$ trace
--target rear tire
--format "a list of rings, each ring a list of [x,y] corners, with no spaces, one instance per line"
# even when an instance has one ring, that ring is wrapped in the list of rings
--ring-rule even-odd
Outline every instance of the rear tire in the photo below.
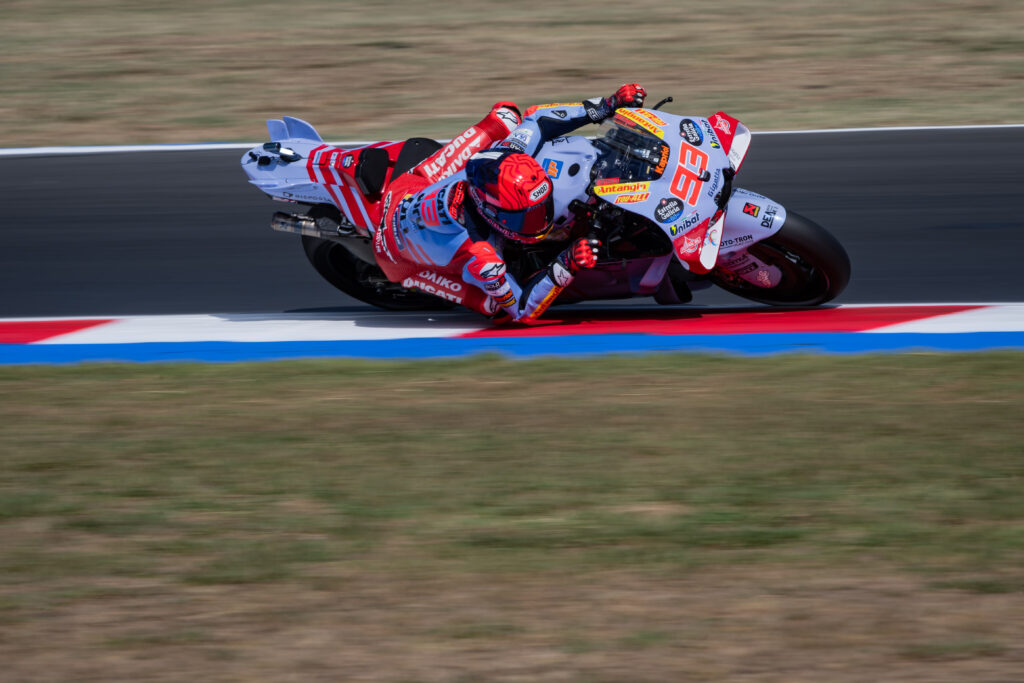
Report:
[[[774,265],[782,271],[782,280],[775,288],[761,288],[737,277],[717,270],[712,272],[712,281],[727,291],[752,301],[779,306],[816,306],[832,300],[846,288],[851,274],[850,260],[845,250],[835,237],[818,224],[796,213],[789,212],[783,226],[777,234],[748,248],[748,252],[767,264]]]
[[[361,301],[386,310],[446,310],[452,308],[454,304],[432,296],[404,289],[396,283],[388,282],[382,270],[375,264],[371,264],[357,256],[342,243],[303,235],[302,244],[307,257],[318,273],[331,284],[346,294]]]

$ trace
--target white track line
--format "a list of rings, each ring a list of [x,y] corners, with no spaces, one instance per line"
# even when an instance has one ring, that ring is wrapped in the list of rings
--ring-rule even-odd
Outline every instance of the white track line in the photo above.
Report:
[[[489,323],[479,318],[458,312],[420,313],[386,313],[379,310],[353,313],[201,314],[193,315],[115,316],[108,323],[53,336],[36,343],[49,344],[184,343],[205,341],[252,342],[388,340],[415,338],[448,338],[490,327]],[[876,326],[862,333],[953,333],[976,332],[1024,332],[1024,303],[989,304],[962,312],[941,313],[911,321],[886,324],[883,317]],[[729,307],[711,309],[711,313],[729,313]],[[0,322],[26,322],[34,319],[2,319]],[[839,308],[878,308],[874,306],[848,305]],[[57,317],[34,320],[62,320]],[[924,308],[944,306],[936,303]]]
[[[163,152],[226,150],[235,149],[240,150],[249,149],[260,144],[256,142],[249,143],[216,143],[102,146],[62,146],[11,148],[0,148],[0,156],[35,156],[118,153]],[[927,126],[795,130],[767,131],[754,132],[753,135],[790,135],[895,132],[977,130],[1024,128],[1024,124],[996,124],[991,125]],[[352,147],[370,144],[377,141],[338,141],[327,143],[339,147]],[[438,142],[447,143],[449,139],[438,139]]]

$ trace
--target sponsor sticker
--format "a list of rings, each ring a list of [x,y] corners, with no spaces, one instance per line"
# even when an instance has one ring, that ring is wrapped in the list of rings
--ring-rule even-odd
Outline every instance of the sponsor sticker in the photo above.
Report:
[[[708,197],[715,197],[721,183],[722,177],[721,171],[716,169],[711,186],[706,195]]]
[[[735,238],[723,241],[722,245],[723,247],[728,246],[738,245],[752,240],[753,239],[751,235],[742,235]]]
[[[720,239],[721,233],[721,229],[717,223],[707,232],[706,239],[707,242],[711,247],[718,246]]]
[[[532,190],[529,195],[531,201],[538,201],[547,196],[550,190],[550,182],[543,182]]]
[[[544,159],[541,165],[542,167],[550,178],[555,179],[559,177],[564,164],[562,160]]]
[[[675,221],[682,213],[684,209],[684,204],[675,198],[662,198],[654,211],[656,219],[661,223],[669,223]]]
[[[677,250],[680,255],[685,256],[694,254],[699,250],[701,243],[701,239],[696,236],[683,236],[682,240],[679,243]]]
[[[465,286],[459,281],[450,279],[430,270],[423,270],[414,277],[407,277],[402,282],[402,286],[410,289],[414,288],[429,294],[457,303],[461,304],[463,300],[461,293]]]
[[[615,120],[621,122],[626,122],[634,124],[660,138],[664,139],[664,129],[629,109],[618,109],[615,114]]]
[[[670,154],[670,150],[668,146],[663,144],[661,150],[658,165],[654,168],[654,173],[660,176],[664,171],[667,165]]]
[[[732,130],[730,122],[726,119],[716,113],[709,120],[714,128],[726,135],[732,135]]]
[[[393,256],[388,248],[387,243],[383,236],[384,230],[377,230],[374,235],[374,247],[375,253],[384,255],[387,259],[393,263],[397,263],[396,259]]]
[[[680,122],[680,135],[688,141],[691,145],[698,146],[702,144],[704,138],[697,124],[691,119],[686,118]]]
[[[343,168],[347,168],[351,167],[354,161],[353,155],[349,154],[343,157],[341,162]]]
[[[629,183],[618,183],[599,185],[594,186],[594,192],[599,196],[604,196],[614,194],[646,192],[650,189],[650,182],[631,182]]]
[[[529,116],[538,111],[544,109],[551,109],[567,107],[576,107],[583,106],[583,102],[574,102],[570,103],[555,103],[536,105],[530,106],[525,112],[524,116]]]
[[[506,270],[506,265],[502,262],[496,262],[488,264],[480,270],[479,275],[482,279],[489,280],[496,279],[505,274]]]
[[[471,127],[454,139],[432,157],[421,164],[421,168],[433,177],[445,171],[449,171],[456,166],[468,160],[479,146],[482,138],[473,139],[477,134],[475,127]],[[451,163],[454,157],[455,163]]]
[[[688,230],[700,222],[700,215],[698,211],[689,216],[681,223],[671,226],[670,231],[671,235],[675,236]]]
[[[761,226],[766,229],[771,229],[779,208],[775,206],[768,206],[762,219]]]
[[[653,111],[641,108],[634,108],[636,109],[631,109],[631,111],[647,119],[658,126],[665,126],[668,124]]]
[[[751,203],[745,203],[743,209],[743,213],[750,216],[754,217],[758,217],[761,209],[761,207],[755,204]]]
[[[498,109],[495,113],[498,118],[505,124],[506,128],[510,131],[516,128],[520,122],[518,116],[512,111],[503,107]]]
[[[629,195],[621,195],[616,198],[614,203],[617,204],[640,203],[646,201],[650,196],[650,192],[639,193],[641,194]]]
[[[533,135],[533,131],[528,128],[523,128],[521,127],[514,130],[508,139],[520,142],[524,147],[528,145]]]

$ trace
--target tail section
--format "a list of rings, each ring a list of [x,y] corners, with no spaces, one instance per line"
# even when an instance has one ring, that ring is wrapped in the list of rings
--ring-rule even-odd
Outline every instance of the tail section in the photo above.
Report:
[[[289,137],[288,134],[287,129],[283,121],[276,119],[266,121],[270,141],[275,142],[285,140]]]
[[[269,135],[271,141],[280,141],[288,139],[298,139],[316,142],[322,142],[322,138],[311,124],[297,118],[285,116],[280,119],[276,119],[266,120]]]

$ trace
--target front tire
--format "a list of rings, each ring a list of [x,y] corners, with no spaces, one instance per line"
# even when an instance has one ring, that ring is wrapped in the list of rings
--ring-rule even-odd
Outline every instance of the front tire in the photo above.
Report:
[[[816,306],[832,300],[846,288],[851,274],[851,264],[845,249],[831,234],[818,224],[794,212],[788,212],[785,223],[778,233],[748,248],[748,252],[766,264],[777,266],[782,272],[782,279],[776,287],[761,288],[729,273],[716,270],[712,272],[712,280],[719,286],[729,292],[753,301],[777,306]]]

